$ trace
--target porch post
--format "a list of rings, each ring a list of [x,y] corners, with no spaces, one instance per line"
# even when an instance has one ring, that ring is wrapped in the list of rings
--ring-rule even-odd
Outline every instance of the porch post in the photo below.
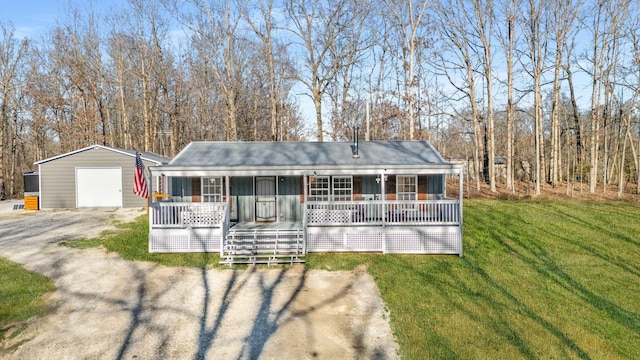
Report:
[[[462,166],[459,169],[459,223],[460,245],[460,251],[459,256],[463,258],[463,180],[464,172]]]
[[[230,211],[231,198],[230,191],[230,177],[231,176],[227,175],[225,177],[225,190],[226,200],[229,211]]]
[[[146,203],[146,207],[147,213],[149,216],[150,210],[149,211],[150,203],[153,199],[153,175],[150,169],[148,168],[147,167],[147,171],[149,175],[148,182],[147,180],[148,185]]]
[[[386,195],[385,197],[386,191],[385,176],[384,171],[379,174],[380,178],[381,204],[381,208],[380,210],[382,214],[382,225],[384,229],[386,225],[386,215],[387,210],[386,201]],[[386,231],[383,229],[382,234],[382,250],[383,254],[387,254],[386,247]]]
[[[303,179],[303,200],[302,198],[303,205],[302,203],[303,209],[303,220],[302,218],[303,224],[303,253],[306,257],[307,251],[307,236],[308,238],[307,229],[307,180],[308,182],[307,176],[304,172],[302,175]]]
[[[379,176],[380,176],[380,183],[382,207],[381,211],[382,213],[382,217],[383,227],[386,223],[386,195],[385,197],[386,192],[386,188],[385,173],[381,172]]]
[[[152,225],[154,221],[154,212],[153,207],[149,210],[150,205],[153,206],[153,203],[149,205],[149,198],[153,199],[153,192],[152,183],[153,175],[151,169],[147,168],[149,175],[149,183],[147,203],[147,212],[149,224],[149,229],[147,242],[148,244],[148,251],[151,252],[152,246],[151,242],[152,240],[152,232],[153,227]]]

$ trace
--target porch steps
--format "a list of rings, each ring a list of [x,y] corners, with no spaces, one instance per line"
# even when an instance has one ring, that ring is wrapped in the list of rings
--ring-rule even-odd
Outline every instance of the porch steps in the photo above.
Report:
[[[222,254],[223,259],[220,264],[232,265],[235,264],[283,264],[304,263],[304,256],[305,252],[303,232],[302,229],[235,229],[231,228],[228,232],[224,242]]]

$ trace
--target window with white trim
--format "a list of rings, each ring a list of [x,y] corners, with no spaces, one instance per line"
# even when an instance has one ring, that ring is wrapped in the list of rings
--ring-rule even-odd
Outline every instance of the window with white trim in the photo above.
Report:
[[[334,201],[352,201],[352,176],[333,176],[333,197]]]
[[[330,180],[329,176],[309,176],[309,186],[308,201],[329,201],[330,185]]]
[[[409,176],[403,175],[397,175],[396,178],[396,190],[397,200],[417,200],[417,176],[413,175]]]
[[[202,202],[222,202],[222,177],[202,177]]]

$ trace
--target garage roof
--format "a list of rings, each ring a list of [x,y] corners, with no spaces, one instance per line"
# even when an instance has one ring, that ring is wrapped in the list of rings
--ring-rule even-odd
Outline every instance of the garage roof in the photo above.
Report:
[[[102,149],[119,153],[130,156],[135,158],[136,154],[136,150],[131,150],[119,148],[113,148],[101,145],[96,144],[87,147],[63,154],[36,162],[33,164],[37,165],[45,163],[68,156],[92,149]],[[138,152],[141,154],[141,158],[148,161],[153,162],[157,165],[166,164],[170,162],[170,158],[147,152]]]

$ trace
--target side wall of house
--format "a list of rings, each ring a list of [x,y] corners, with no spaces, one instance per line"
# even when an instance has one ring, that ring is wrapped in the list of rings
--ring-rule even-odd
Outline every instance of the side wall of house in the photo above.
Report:
[[[240,222],[250,222],[254,221],[255,205],[255,198],[253,194],[254,189],[253,181],[253,177],[233,177],[231,180],[231,192],[234,204],[236,207],[233,211],[232,217],[233,219],[235,214]]]
[[[146,207],[146,199],[133,195],[133,184],[135,165],[135,157],[99,148],[84,151],[47,162],[40,165],[41,172],[40,177],[41,184],[40,193],[41,208],[76,208],[76,168],[121,168],[122,176],[122,201],[123,207]],[[142,160],[146,167],[156,164]]]
[[[298,176],[289,176],[287,177],[279,177],[278,184],[278,209],[280,221],[291,222],[302,222],[303,216],[303,207],[300,201],[301,195],[300,197],[302,186],[302,177]]]

